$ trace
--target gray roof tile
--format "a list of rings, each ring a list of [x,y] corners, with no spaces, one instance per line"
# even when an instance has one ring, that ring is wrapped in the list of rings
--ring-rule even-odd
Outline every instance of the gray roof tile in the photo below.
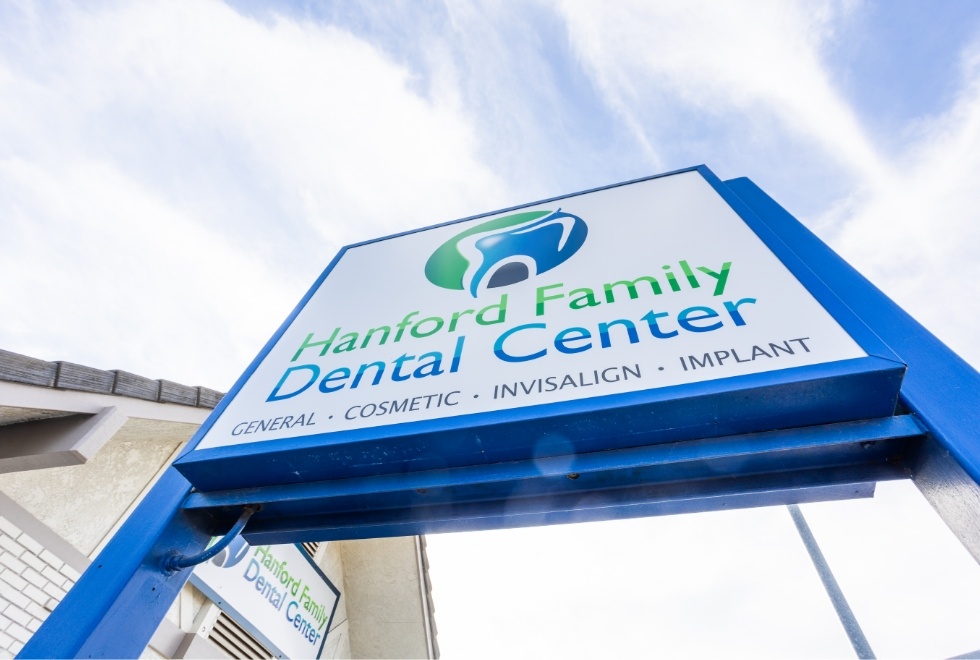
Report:
[[[121,370],[107,371],[68,362],[49,362],[0,349],[0,381],[4,381],[45,387],[116,395],[153,401],[213,409],[224,395],[220,392],[204,387],[193,387],[165,380],[154,380]]]
[[[57,363],[42,360],[25,356],[0,349],[0,380],[53,388],[57,371]]]

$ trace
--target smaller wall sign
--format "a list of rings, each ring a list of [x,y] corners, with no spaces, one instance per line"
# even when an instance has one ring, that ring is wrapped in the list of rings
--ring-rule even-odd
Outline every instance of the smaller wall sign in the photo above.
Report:
[[[341,594],[300,545],[278,545],[250,546],[241,536],[211,560],[197,567],[189,580],[279,658],[303,658],[320,657]]]

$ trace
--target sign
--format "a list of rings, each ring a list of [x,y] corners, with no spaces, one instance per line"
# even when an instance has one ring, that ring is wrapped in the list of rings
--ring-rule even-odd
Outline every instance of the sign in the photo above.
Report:
[[[245,532],[250,540],[347,539],[575,522],[867,496],[877,480],[910,477],[968,549],[980,557],[976,520],[963,516],[963,498],[980,497],[980,446],[977,442],[979,374],[863,277],[747,178],[722,182],[702,166],[347,248],[327,269],[190,442],[189,451],[162,475],[96,560],[22,650],[22,657],[128,657],[140,654],[182,586],[183,575],[164,570],[161,560],[176,548],[199,549],[218,516],[230,526],[246,504],[263,504]],[[432,285],[457,294],[512,291],[536,282],[578,284],[576,266],[599,233],[594,217],[570,204],[598,193],[647,187],[647,182],[700,175],[708,186],[690,185],[696,195],[713,196],[720,223],[742,222],[790,274],[807,292],[801,299],[757,297],[753,309],[776,305],[790,324],[799,304],[811,309],[814,300],[866,356],[840,358],[854,348],[845,341],[819,358],[830,361],[727,376],[728,357],[697,345],[714,363],[687,371],[716,374],[710,379],[538,404],[318,433],[272,418],[280,437],[236,444],[194,449],[210,432],[231,407],[281,346],[297,340],[289,334],[338,265],[360,248],[433,232],[432,252],[400,255]],[[454,240],[465,249],[464,228],[524,210],[551,211],[525,222],[544,219],[559,209],[585,223],[586,233],[575,250],[574,222],[549,259],[523,252],[510,254],[511,266],[488,243],[473,244],[488,261],[450,281],[441,274],[458,267],[439,248]],[[656,304],[672,296],[695,295],[672,288],[658,234],[642,228],[657,212],[655,202],[672,211],[665,235],[689,222],[686,197],[649,197],[636,206],[638,232],[622,235],[619,245],[640,244],[648,251],[648,273],[660,265],[665,275],[649,311],[668,311]],[[373,276],[330,303],[343,312],[373,305],[372,298],[410,271],[396,262],[375,264]],[[697,352],[668,350],[683,337],[739,338],[734,331],[762,335],[754,320],[689,335],[674,307],[677,334],[645,347],[659,357],[688,358]],[[596,341],[603,350],[601,335],[544,344],[571,361],[597,349],[558,351]],[[718,234],[687,237],[693,251],[682,259],[720,274],[693,248],[712,250]],[[431,375],[447,385],[464,372],[478,385],[485,374],[467,371],[468,347],[454,372]],[[735,287],[741,262],[731,261],[725,287]],[[597,256],[610,268],[621,262],[619,252]],[[712,324],[720,318],[695,319],[696,311],[685,317],[689,325]],[[353,376],[327,381],[328,395],[338,383],[352,384]],[[537,228],[514,223],[480,231]],[[280,386],[274,369],[260,388]],[[503,333],[511,328],[506,318],[496,325]],[[787,273],[773,269],[772,279],[785,279]],[[320,357],[333,360],[335,344]],[[756,280],[763,292],[769,276]],[[208,516],[176,514],[206,511]]]
[[[240,535],[230,545],[209,561],[195,568],[190,581],[278,657],[291,658],[320,657],[341,593],[320,570],[300,545],[270,545],[251,547]]]
[[[802,423],[840,421],[864,416],[841,402],[859,388],[830,387],[827,379],[875,372],[889,382],[869,409],[893,409],[903,366],[873,337],[862,344],[835,319],[733,207],[705,167],[551,201],[353,246],[340,254],[235,391],[194,452],[176,463],[199,489],[227,488],[335,477],[325,463],[355,467],[402,461],[401,470],[617,447],[570,436],[562,426],[544,427],[520,449],[512,437],[498,455],[491,438],[434,441],[434,433],[464,426],[479,428],[509,410],[507,421],[538,420],[575,411],[608,410],[711,394],[679,418],[679,409],[645,408],[643,432],[675,430],[655,440],[678,439],[677,428],[733,423],[734,432],[758,430],[746,420],[759,418],[758,429],[769,428],[781,405],[762,392],[740,412],[716,396],[739,388],[807,381],[814,408]],[[235,478],[245,474],[223,460],[247,455],[265,455],[258,484]],[[413,432],[416,440],[400,442],[393,435]],[[799,400],[785,402],[786,410],[801,411]],[[785,397],[799,399],[800,391],[783,388]],[[829,365],[842,365],[845,372],[819,370]],[[869,349],[885,361],[869,361]],[[772,381],[759,375],[782,373]]]

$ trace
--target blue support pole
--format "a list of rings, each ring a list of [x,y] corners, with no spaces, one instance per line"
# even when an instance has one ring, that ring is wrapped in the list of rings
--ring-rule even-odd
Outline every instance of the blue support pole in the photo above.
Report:
[[[762,221],[756,232],[771,232],[801,259],[908,367],[899,398],[930,434],[910,475],[928,500],[975,558],[980,562],[980,439],[980,407],[976,404],[980,385],[980,374],[839,256],[746,177],[724,182],[736,197],[731,203],[741,202]]]
[[[169,468],[57,607],[23,648],[18,658],[66,658],[79,657],[134,658],[140,656],[190,574],[190,568],[173,573],[164,569],[164,561],[174,551],[184,554],[195,553],[205,548],[214,531],[208,516],[183,511],[180,507],[190,490],[190,484],[174,468]]]

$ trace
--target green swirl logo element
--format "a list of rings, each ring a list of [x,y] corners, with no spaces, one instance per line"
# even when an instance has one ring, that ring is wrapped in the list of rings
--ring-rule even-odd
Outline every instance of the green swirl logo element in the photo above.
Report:
[[[532,211],[497,218],[468,229],[442,244],[431,256],[425,265],[425,276],[432,284],[447,289],[468,291],[474,298],[487,289],[502,287],[524,281],[554,268],[573,256],[583,245],[588,233],[588,227],[580,217],[559,210],[553,211]]]

